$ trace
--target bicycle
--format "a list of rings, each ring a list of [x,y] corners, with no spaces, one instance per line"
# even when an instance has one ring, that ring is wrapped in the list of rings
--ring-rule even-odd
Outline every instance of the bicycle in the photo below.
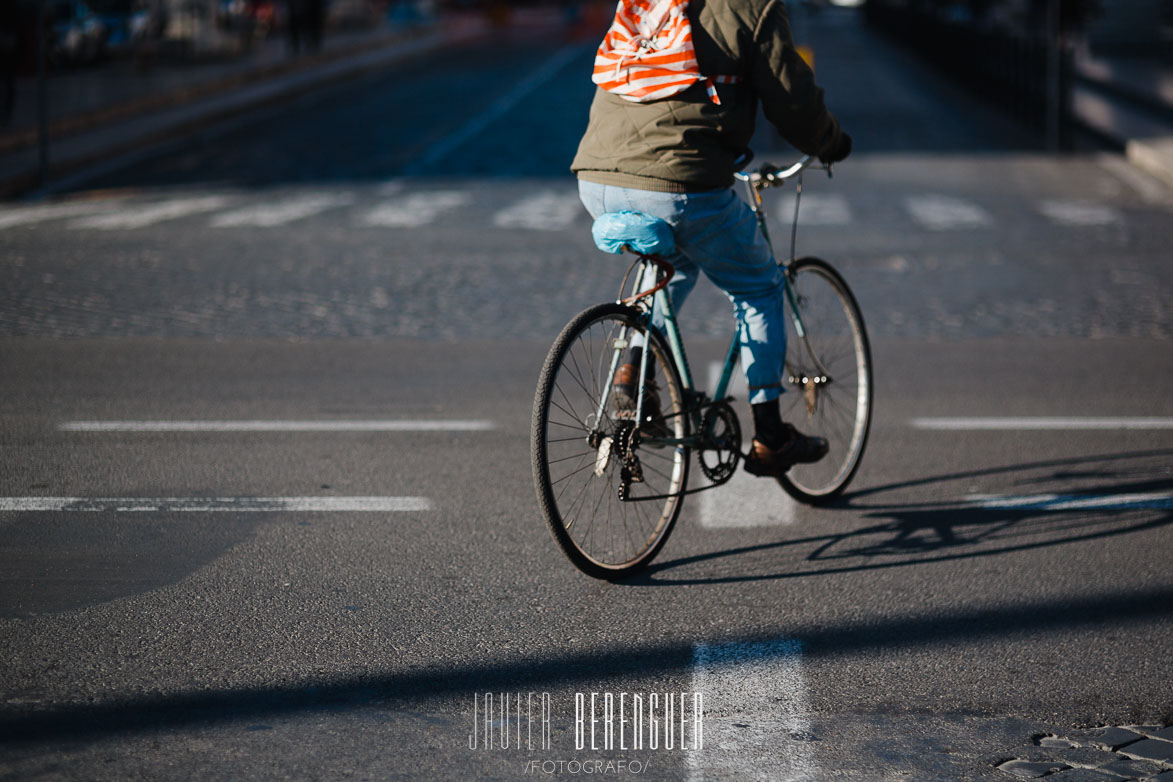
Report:
[[[696,389],[666,286],[675,270],[655,252],[637,253],[614,303],[595,304],[573,318],[554,341],[539,376],[531,425],[531,452],[535,486],[543,517],[560,548],[581,571],[598,578],[617,579],[646,567],[665,544],[677,520],[685,495],[722,486],[733,476],[742,458],[740,422],[727,393],[737,361],[739,344],[735,331],[712,397]],[[791,497],[808,504],[825,503],[840,495],[858,470],[870,428],[872,401],[872,368],[869,343],[859,306],[842,276],[827,262],[813,257],[795,258],[802,173],[815,162],[809,155],[783,171],[768,165],[751,174],[738,172],[763,235],[771,246],[761,191],[798,179],[789,258],[784,261],[788,346],[782,382],[798,393],[782,393],[783,418],[806,433],[827,438],[832,449],[821,462],[795,466],[776,481]],[[641,344],[635,407],[615,404],[611,398],[616,371],[628,349]],[[698,466],[711,485],[687,489],[691,454],[698,452]],[[661,416],[654,419],[643,412],[655,376]],[[658,304],[664,320],[663,332],[650,324],[653,304]],[[637,266],[631,296],[622,295]]]

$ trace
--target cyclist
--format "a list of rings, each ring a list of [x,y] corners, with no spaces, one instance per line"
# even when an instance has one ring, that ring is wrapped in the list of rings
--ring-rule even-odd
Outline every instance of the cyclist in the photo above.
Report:
[[[594,81],[599,84],[591,107],[588,125],[571,167],[578,177],[581,200],[593,217],[628,209],[665,220],[674,229],[677,253],[666,258],[677,268],[668,291],[679,309],[703,271],[733,302],[740,343],[740,358],[749,383],[754,430],[753,445],[744,467],[753,475],[779,477],[795,464],[819,461],[829,451],[826,439],[806,436],[780,419],[779,399],[786,344],[783,304],[784,275],[759,232],[752,211],[731,189],[739,161],[748,159],[759,103],[766,117],[792,146],[829,164],[848,157],[853,143],[824,104],[823,93],[793,43],[787,13],[781,0],[695,0],[690,8],[688,0],[621,0],[615,21],[597,56]],[[670,63],[688,62],[682,49],[694,49],[695,60],[672,73],[677,83],[693,81],[669,96],[638,89],[640,84],[666,84]],[[631,397],[638,357],[630,352],[613,380],[616,398]],[[653,394],[646,393],[645,405],[659,407]]]

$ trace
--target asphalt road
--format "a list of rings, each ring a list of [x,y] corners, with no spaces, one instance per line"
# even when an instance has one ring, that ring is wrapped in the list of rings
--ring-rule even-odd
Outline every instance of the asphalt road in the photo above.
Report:
[[[1163,725],[1172,722],[1173,474],[1171,191],[1097,152],[1047,157],[1014,126],[860,28],[849,13],[806,21],[830,103],[856,137],[857,152],[831,179],[808,179],[800,247],[836,262],[858,294],[874,341],[878,405],[867,457],[843,504],[827,509],[799,507],[748,479],[690,499],[671,541],[645,576],[613,585],[584,578],[563,559],[540,521],[528,468],[529,413],[538,369],[554,334],[579,308],[613,297],[622,269],[595,250],[566,165],[586,115],[589,44],[549,42],[448,53],[303,99],[81,183],[61,202],[0,206],[0,661],[0,779],[505,779],[585,776],[582,763],[611,762],[598,776],[661,779],[1011,779],[998,764],[1041,751],[1032,738],[1100,725]],[[604,722],[577,747],[575,693],[623,694],[704,693],[703,749],[668,748],[662,709],[656,749],[604,749]],[[697,290],[682,322],[695,367],[720,357],[730,317],[720,294]],[[785,159],[777,141],[762,131],[758,158]]]

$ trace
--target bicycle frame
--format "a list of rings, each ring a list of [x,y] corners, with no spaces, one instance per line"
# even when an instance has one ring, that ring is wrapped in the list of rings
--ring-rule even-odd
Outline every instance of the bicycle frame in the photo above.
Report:
[[[691,417],[693,435],[681,440],[662,440],[662,444],[695,447],[701,444],[701,429],[702,411],[709,402],[726,400],[729,387],[738,361],[740,344],[736,330],[732,336],[716,386],[711,397],[697,391],[680,332],[671,298],[666,288],[655,291],[652,305],[647,310],[646,316],[650,322],[652,308],[658,307],[663,317],[664,325],[663,334],[668,344],[680,374],[686,403],[685,410]],[[776,257],[766,221],[761,190],[783,184],[797,175],[796,201],[789,258],[778,262],[784,271],[784,296],[798,338],[806,342],[806,331],[794,292],[789,282],[789,268],[795,258],[798,209],[802,190],[802,172],[815,161],[808,155],[785,171],[746,174],[738,172],[735,176],[745,184],[750,208],[754,213],[760,231],[772,253]],[[650,288],[659,282],[660,269],[653,260],[641,255],[641,269],[634,282],[633,293]],[[647,365],[647,351],[643,351],[638,374],[640,379],[635,420],[642,421],[644,379]],[[617,342],[609,375],[614,377],[621,351]],[[808,345],[808,351],[823,377],[828,373]],[[603,394],[598,413],[601,418],[610,392]],[[622,347],[627,348],[629,342],[624,337]]]

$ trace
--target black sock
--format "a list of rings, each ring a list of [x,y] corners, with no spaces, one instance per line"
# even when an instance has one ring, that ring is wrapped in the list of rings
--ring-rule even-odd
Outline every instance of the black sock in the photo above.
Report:
[[[628,347],[628,350],[624,353],[623,363],[633,365],[638,369],[642,357],[643,347],[639,346]],[[646,371],[646,375],[647,379],[651,380],[655,378],[656,363],[652,355],[649,355]]]
[[[766,402],[751,405],[754,425],[755,438],[773,451],[783,445],[789,437],[780,416],[779,400],[777,398]]]

